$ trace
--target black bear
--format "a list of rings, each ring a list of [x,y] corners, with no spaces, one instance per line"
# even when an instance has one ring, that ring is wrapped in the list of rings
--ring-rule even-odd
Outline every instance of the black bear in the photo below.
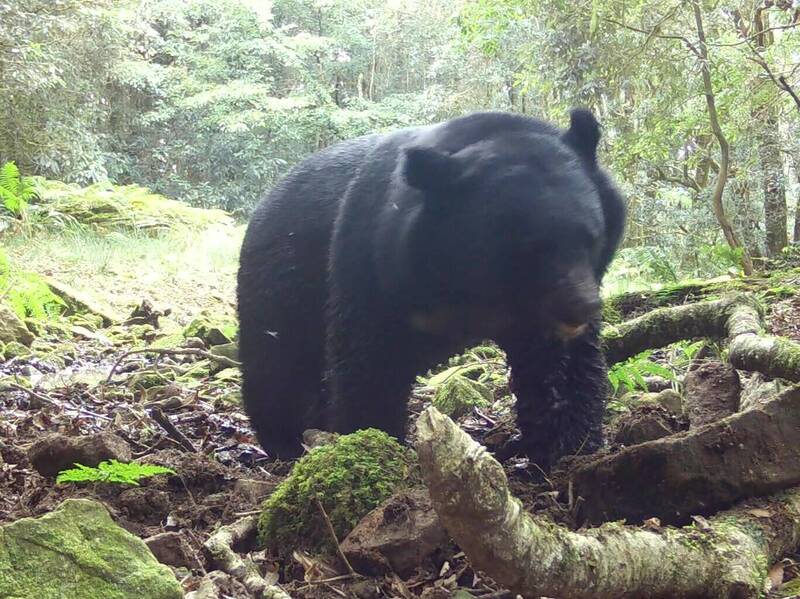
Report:
[[[275,458],[297,456],[303,429],[315,427],[344,433],[367,427],[377,427],[402,439],[407,427],[407,398],[416,375],[470,345],[491,338],[507,352],[521,435],[516,447],[546,469],[562,454],[599,448],[606,387],[606,368],[598,343],[600,281],[619,243],[626,215],[622,198],[596,160],[600,129],[590,111],[572,110],[570,128],[564,131],[537,119],[500,112],[476,113],[439,124],[348,140],[314,154],[292,170],[255,210],[244,240],[238,278],[238,301],[244,403],[262,446]]]

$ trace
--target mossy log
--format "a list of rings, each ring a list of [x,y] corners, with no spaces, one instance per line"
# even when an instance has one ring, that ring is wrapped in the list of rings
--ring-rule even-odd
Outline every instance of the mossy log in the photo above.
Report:
[[[768,566],[800,545],[800,488],[756,503],[739,506],[702,523],[680,529],[646,528],[609,524],[577,533],[526,513],[519,501],[511,495],[504,469],[488,452],[433,407],[419,415],[417,449],[423,473],[435,508],[444,525],[475,566],[512,591],[527,597],[567,597],[574,599],[664,598],[668,597],[746,599],[762,596],[768,581]]]

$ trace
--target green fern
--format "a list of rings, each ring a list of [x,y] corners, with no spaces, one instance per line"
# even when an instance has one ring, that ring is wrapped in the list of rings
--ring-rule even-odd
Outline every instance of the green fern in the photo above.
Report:
[[[19,169],[13,161],[6,163],[0,167],[0,200],[5,208],[13,215],[19,218],[23,216],[27,207],[28,203],[35,195],[35,191],[33,187],[27,183],[25,179],[21,177]]]
[[[33,273],[22,272],[15,269],[6,254],[0,248],[0,299],[6,302],[20,318],[32,317],[38,319],[50,319],[58,317],[66,310],[67,306],[63,299],[53,293],[41,277]]]
[[[115,484],[126,484],[139,486],[139,480],[161,474],[176,474],[172,469],[155,465],[131,463],[123,463],[113,459],[109,461],[103,461],[95,468],[75,463],[75,468],[62,471],[58,474],[56,482],[60,484],[68,483],[101,482]]]
[[[615,394],[619,391],[620,387],[624,386],[627,391],[641,390],[646,391],[648,387],[643,376],[652,375],[659,376],[672,381],[676,377],[671,370],[650,360],[651,350],[647,350],[623,362],[615,364],[608,372],[608,379]]]

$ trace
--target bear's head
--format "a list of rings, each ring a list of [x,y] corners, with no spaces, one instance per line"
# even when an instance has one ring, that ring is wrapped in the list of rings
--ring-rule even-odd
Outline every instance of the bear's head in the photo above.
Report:
[[[398,173],[406,191],[396,194],[393,204],[403,210],[402,243],[392,244],[404,254],[396,263],[402,275],[415,281],[402,287],[421,290],[416,298],[409,298],[416,313],[425,314],[425,310],[458,312],[468,308],[469,313],[458,317],[484,323],[483,335],[496,338],[524,321],[565,338],[578,334],[600,309],[599,284],[621,237],[624,218],[623,200],[597,164],[596,153],[600,135],[598,123],[588,111],[574,110],[569,129],[559,130],[536,120],[485,112],[487,123],[474,117],[459,128],[453,120],[433,135],[406,146]],[[474,127],[471,135],[465,128]]]

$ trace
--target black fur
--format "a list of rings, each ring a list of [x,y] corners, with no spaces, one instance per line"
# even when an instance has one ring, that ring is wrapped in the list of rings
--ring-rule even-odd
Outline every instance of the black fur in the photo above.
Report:
[[[574,111],[567,132],[528,117],[502,113],[478,113],[437,125],[350,140],[313,155],[290,172],[257,209],[243,243],[238,290],[245,405],[262,444],[274,456],[290,457],[298,454],[300,434],[305,428],[318,427],[344,432],[375,426],[403,439],[406,428],[406,400],[415,375],[473,343],[492,338],[508,352],[522,438],[520,447],[545,468],[564,453],[598,448],[607,375],[598,342],[599,283],[621,238],[624,222],[624,202],[605,173],[595,165],[599,126],[588,111]],[[585,333],[565,342],[558,332],[590,323]]]

